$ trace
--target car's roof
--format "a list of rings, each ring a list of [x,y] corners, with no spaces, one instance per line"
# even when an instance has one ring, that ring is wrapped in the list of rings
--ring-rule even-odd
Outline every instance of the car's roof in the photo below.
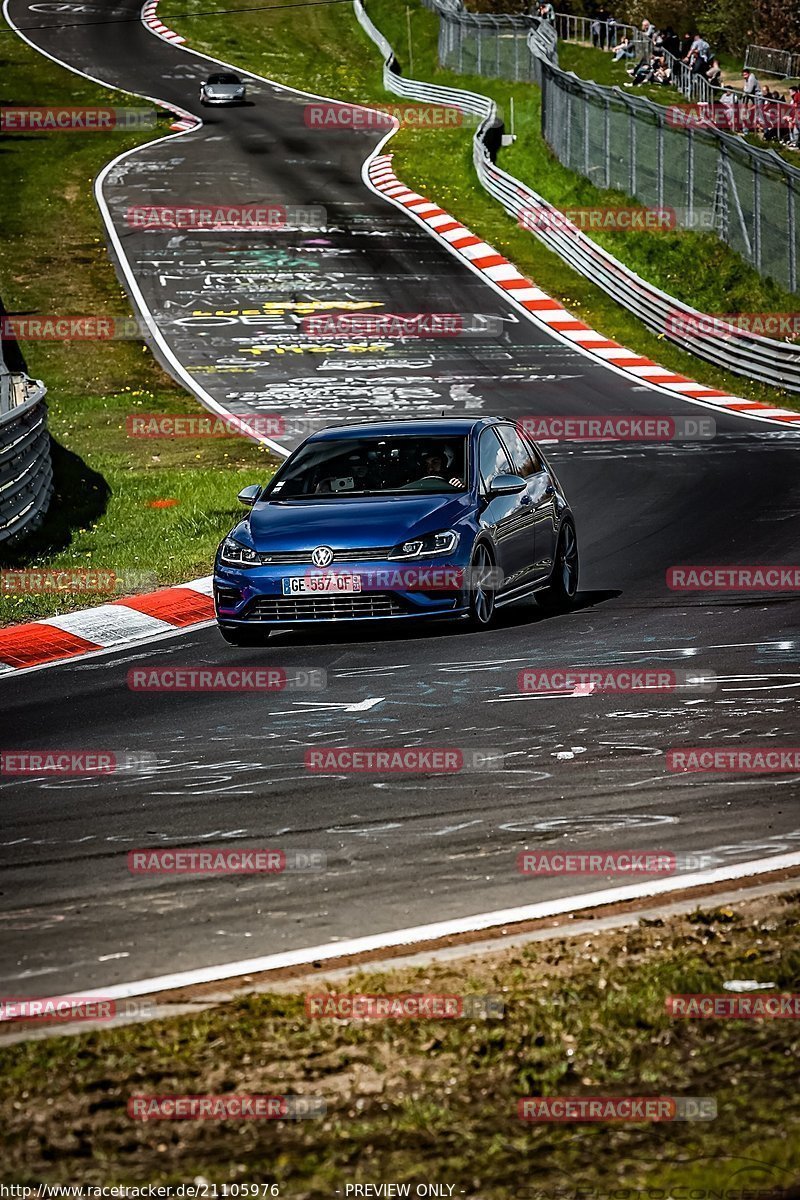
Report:
[[[419,436],[426,437],[435,435],[444,436],[466,436],[477,426],[490,424],[502,419],[496,417],[478,416],[468,417],[447,417],[415,418],[358,422],[330,427],[314,433],[309,440],[335,439],[356,436]]]

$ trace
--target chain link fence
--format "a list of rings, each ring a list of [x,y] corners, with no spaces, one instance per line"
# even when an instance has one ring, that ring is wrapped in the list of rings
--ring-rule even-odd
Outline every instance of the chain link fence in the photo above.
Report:
[[[678,226],[714,232],[763,276],[770,277],[790,292],[800,291],[800,172],[771,151],[760,150],[737,137],[709,127],[690,128],[675,123],[670,110],[645,99],[583,81],[548,62],[542,62],[542,133],[561,163],[592,181],[599,188],[620,190],[649,207],[674,209]]]
[[[447,10],[440,13],[439,44],[438,48],[440,64],[462,74],[479,75],[490,78],[499,78],[520,82],[536,82],[536,65],[528,46],[528,35],[540,23],[532,17],[504,15],[494,16]]]
[[[535,83],[542,89],[542,132],[559,161],[603,189],[617,189],[650,207],[673,209],[678,227],[713,231],[762,275],[771,278],[789,291],[800,291],[800,171],[772,151],[753,146],[742,139],[708,124],[693,126],[676,105],[670,108],[620,90],[586,81],[558,67],[556,34],[549,24],[532,17],[490,16],[456,11],[439,7],[439,63],[457,72]],[[570,18],[576,27],[566,31],[582,36],[581,18]]]

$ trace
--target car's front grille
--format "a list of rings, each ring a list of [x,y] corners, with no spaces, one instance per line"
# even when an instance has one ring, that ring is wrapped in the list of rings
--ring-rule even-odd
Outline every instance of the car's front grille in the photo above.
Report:
[[[392,547],[333,549],[333,562],[349,563],[386,560]],[[302,550],[263,552],[259,555],[261,563],[280,565],[299,565],[312,563],[312,549]]]
[[[331,595],[299,595],[288,597],[258,597],[249,604],[241,615],[244,619],[275,622],[286,622],[316,620],[362,619],[372,617],[387,617],[403,614],[406,610],[392,593],[373,592]]]

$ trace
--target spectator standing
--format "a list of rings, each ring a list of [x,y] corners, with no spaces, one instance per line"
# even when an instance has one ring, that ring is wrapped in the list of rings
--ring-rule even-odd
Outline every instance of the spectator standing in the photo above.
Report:
[[[790,89],[790,93],[788,114],[787,118],[789,130],[789,144],[792,149],[800,150],[800,85],[792,85]]]
[[[592,45],[596,48],[603,48],[602,37],[602,32],[603,28],[601,20],[599,18],[595,18],[591,24],[591,35]]]
[[[762,90],[759,82],[757,78],[749,69],[745,68],[742,73],[744,81],[744,89],[745,103],[752,106],[756,104],[757,100],[761,98],[762,94]]]
[[[774,90],[765,89],[764,94],[764,100],[762,116],[763,136],[766,141],[778,141],[782,120],[782,113],[784,98],[781,94]]]
[[[688,53],[684,60],[690,67],[693,74],[699,74],[705,76],[708,69],[710,58],[710,47],[708,42],[696,31]]]
[[[742,132],[755,132],[761,125],[761,112],[763,104],[763,93],[759,81],[749,69],[745,68],[742,73],[744,81],[743,93],[743,99],[741,107],[741,126]]]
[[[539,17],[553,24],[555,24],[555,12],[553,4],[548,0],[543,0],[539,5]]]
[[[666,29],[663,36],[663,45],[668,54],[678,58],[682,57],[681,52],[681,44],[680,39],[673,29],[670,24]]]

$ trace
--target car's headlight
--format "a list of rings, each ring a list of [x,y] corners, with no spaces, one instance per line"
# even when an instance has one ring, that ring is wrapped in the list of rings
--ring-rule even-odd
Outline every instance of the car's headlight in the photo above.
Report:
[[[452,552],[458,544],[459,534],[452,530],[448,530],[415,539],[411,539],[394,547],[389,556],[390,559],[406,559],[432,556],[446,554]]]
[[[220,560],[221,564],[244,568],[260,565],[260,557],[255,551],[230,537],[226,537],[223,542],[220,549]]]

